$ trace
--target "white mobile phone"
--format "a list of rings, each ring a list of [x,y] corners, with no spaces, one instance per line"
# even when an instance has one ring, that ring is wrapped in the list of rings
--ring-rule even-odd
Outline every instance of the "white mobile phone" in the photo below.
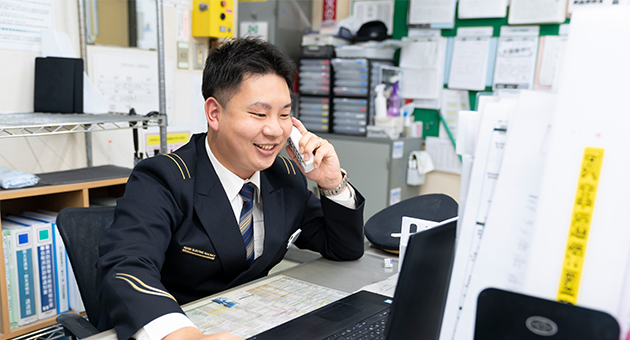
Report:
[[[299,141],[302,135],[294,125],[292,131],[287,141],[289,146],[293,152],[296,158],[303,170],[307,173],[314,169],[313,162],[313,154],[310,154],[310,157],[308,161],[305,161],[301,154],[299,152]]]

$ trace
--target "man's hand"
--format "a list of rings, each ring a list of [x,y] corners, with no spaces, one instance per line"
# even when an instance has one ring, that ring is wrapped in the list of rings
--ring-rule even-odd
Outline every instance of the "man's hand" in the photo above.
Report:
[[[307,131],[303,124],[297,118],[292,118],[293,124],[302,133],[302,137],[299,142],[299,149],[305,160],[310,159],[310,154],[313,153],[314,163],[314,170],[304,174],[309,179],[317,183],[320,188],[328,190],[336,188],[342,182],[342,176],[340,168],[340,163],[334,147],[326,140],[319,137],[312,133]],[[291,149],[287,146],[286,148],[287,152],[294,162],[298,163],[296,158]]]
[[[172,332],[161,340],[243,340],[226,332],[206,335],[197,329],[193,327],[185,327]]]

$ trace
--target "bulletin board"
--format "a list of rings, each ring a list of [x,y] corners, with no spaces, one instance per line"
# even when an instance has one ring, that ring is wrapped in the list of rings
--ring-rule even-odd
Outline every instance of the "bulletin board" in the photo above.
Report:
[[[454,29],[442,29],[440,34],[444,37],[455,37],[457,32],[457,28],[463,27],[491,26],[494,28],[493,37],[499,37],[501,26],[508,26],[508,17],[500,18],[466,19],[458,19],[458,12],[459,2],[455,14]],[[407,17],[408,17],[409,0],[396,0],[394,10],[394,28],[392,38],[399,40],[408,35]],[[439,110],[423,109],[415,108],[414,113],[415,121],[422,121],[424,125],[424,137],[431,136],[437,137],[439,133]],[[540,36],[553,35],[558,35],[560,24],[532,24],[540,27]],[[478,92],[491,93],[493,92],[491,87],[486,87],[484,91],[469,91],[470,107],[474,110],[476,106]],[[569,23],[571,19],[567,19],[564,23]],[[444,88],[448,88],[445,83]],[[399,56],[397,52],[396,59]]]

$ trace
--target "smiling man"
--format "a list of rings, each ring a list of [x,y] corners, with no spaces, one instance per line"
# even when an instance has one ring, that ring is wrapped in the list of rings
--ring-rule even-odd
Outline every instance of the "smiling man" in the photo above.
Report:
[[[209,54],[204,71],[202,89],[209,133],[194,135],[189,143],[173,153],[144,160],[135,167],[128,181],[124,197],[118,200],[114,223],[103,236],[99,249],[97,288],[104,310],[99,321],[99,329],[115,328],[119,339],[235,339],[228,333],[203,335],[182,312],[181,305],[267,275],[270,269],[281,261],[293,241],[299,248],[314,250],[331,260],[355,260],[363,255],[363,197],[350,185],[332,145],[325,140],[307,131],[298,119],[292,118],[290,89],[296,72],[295,65],[274,46],[261,40],[247,38],[230,41]],[[286,150],[294,161],[279,155],[294,125],[303,135],[299,143],[300,152],[307,160],[312,152],[315,169],[305,174],[297,164],[291,149]],[[321,200],[307,189],[306,177],[319,185]]]

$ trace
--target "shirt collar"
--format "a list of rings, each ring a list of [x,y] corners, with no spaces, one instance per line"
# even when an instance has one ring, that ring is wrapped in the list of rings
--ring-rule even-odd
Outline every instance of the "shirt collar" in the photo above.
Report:
[[[248,180],[244,180],[229,170],[218,161],[212,152],[207,140],[206,138],[205,144],[207,153],[211,163],[225,191],[227,196],[230,201],[238,195],[244,184],[251,182],[258,189],[255,193],[256,200],[258,201],[260,197],[260,171],[256,171]]]

